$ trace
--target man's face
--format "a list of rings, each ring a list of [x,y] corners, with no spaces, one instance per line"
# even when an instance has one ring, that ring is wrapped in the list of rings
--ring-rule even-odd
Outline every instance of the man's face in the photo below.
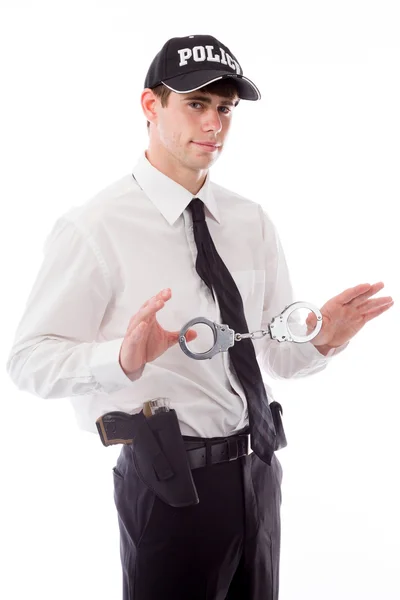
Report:
[[[159,99],[157,99],[157,123],[155,133],[160,152],[165,152],[175,159],[184,167],[197,171],[207,169],[216,161],[221,152],[229,130],[234,109],[238,101],[238,96],[231,99],[216,95],[208,94],[200,90],[186,94],[171,93],[166,107],[162,107]]]

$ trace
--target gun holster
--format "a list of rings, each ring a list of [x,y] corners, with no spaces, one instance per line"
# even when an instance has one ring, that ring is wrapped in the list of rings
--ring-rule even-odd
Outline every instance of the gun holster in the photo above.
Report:
[[[142,412],[134,416],[136,421],[135,432],[132,443],[132,453],[134,463],[139,479],[162,500],[173,507],[182,507],[197,504],[199,500],[189,464],[175,409],[164,412],[160,412],[146,418]]]
[[[281,405],[278,402],[274,401],[269,405],[272,415],[275,429],[276,433],[275,447],[275,451],[287,446],[287,442],[282,421],[281,414],[283,414],[283,410]]]

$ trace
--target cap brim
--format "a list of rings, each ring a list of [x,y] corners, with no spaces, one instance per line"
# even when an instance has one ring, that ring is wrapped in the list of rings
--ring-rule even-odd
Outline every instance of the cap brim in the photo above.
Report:
[[[226,78],[233,78],[238,88],[239,99],[255,101],[261,99],[261,95],[258,89],[253,82],[246,77],[229,72],[221,72],[221,70],[203,70],[201,71],[195,71],[171,78],[160,82],[176,93],[189,93],[197,90],[215,81]]]

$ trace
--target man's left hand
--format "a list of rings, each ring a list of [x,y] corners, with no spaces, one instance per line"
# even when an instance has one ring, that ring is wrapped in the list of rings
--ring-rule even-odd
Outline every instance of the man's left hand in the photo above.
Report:
[[[349,341],[366,323],[389,309],[394,303],[392,296],[369,299],[384,287],[384,282],[379,282],[372,285],[368,284],[361,284],[346,290],[329,300],[320,310],[323,318],[320,332],[311,342],[315,347],[324,346],[324,353],[330,349],[339,347]],[[307,330],[307,335],[314,330],[317,320],[313,312],[306,318]]]

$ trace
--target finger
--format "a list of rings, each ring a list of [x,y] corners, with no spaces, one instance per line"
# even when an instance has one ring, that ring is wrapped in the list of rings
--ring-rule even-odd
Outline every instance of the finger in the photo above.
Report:
[[[192,329],[190,329],[186,332],[185,337],[187,342],[193,341],[193,340],[197,338],[198,335],[196,331]]]
[[[385,305],[378,308],[367,311],[363,316],[364,318],[364,322],[367,322],[383,313],[393,306],[394,302],[393,300],[391,303]]]
[[[342,304],[346,304],[352,301],[362,295],[369,292],[371,288],[371,284],[365,283],[367,284],[360,284],[354,287],[348,289],[344,291],[335,297],[335,299]]]
[[[180,335],[180,331],[176,331],[172,332],[169,332],[169,341],[170,347],[177,343],[179,341]],[[197,338],[198,335],[196,331],[192,329],[190,329],[185,333],[185,338],[187,342],[190,342]]]
[[[370,289],[360,295],[353,301],[353,305],[358,306],[360,306],[365,300],[366,299],[374,295],[380,291],[384,288],[384,283],[382,282],[378,282],[370,286]]]
[[[149,322],[155,318],[157,312],[162,309],[164,305],[164,301],[156,297],[151,298],[147,301],[146,306],[142,306],[141,308],[131,319],[128,326],[128,330],[132,330],[136,328],[140,322],[145,321]]]
[[[148,300],[142,308],[156,307],[163,307],[165,302],[169,300],[171,297],[171,291],[170,289],[163,290]]]
[[[170,288],[165,288],[159,292],[154,296],[150,298],[143,304],[141,308],[145,308],[146,307],[155,299],[161,299],[165,301],[169,300],[171,297],[172,293]]]
[[[386,305],[392,302],[394,302],[393,301],[392,297],[388,296],[390,297],[375,298],[377,299],[368,300],[362,303],[357,306],[358,311],[365,312],[372,309],[378,308],[381,306]]]

